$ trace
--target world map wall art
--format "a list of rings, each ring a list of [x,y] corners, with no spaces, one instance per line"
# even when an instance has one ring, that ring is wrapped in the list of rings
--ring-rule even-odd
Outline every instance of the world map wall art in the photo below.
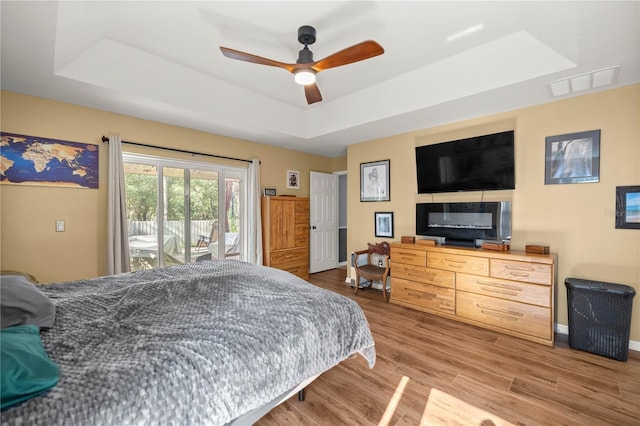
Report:
[[[36,137],[2,132],[0,136],[0,183],[5,184],[87,188],[97,189],[99,180],[99,149],[97,145]]]

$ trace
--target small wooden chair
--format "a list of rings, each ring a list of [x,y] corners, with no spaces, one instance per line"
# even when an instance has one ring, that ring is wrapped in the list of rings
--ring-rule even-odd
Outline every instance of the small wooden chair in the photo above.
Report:
[[[369,281],[369,287],[371,287],[374,280],[380,280],[382,284],[382,292],[386,302],[389,301],[386,282],[390,271],[390,245],[386,242],[376,244],[368,244],[368,249],[359,251],[353,253],[352,260],[355,270],[355,294],[357,294],[360,286],[360,276]],[[367,262],[358,266],[358,257],[367,253]]]

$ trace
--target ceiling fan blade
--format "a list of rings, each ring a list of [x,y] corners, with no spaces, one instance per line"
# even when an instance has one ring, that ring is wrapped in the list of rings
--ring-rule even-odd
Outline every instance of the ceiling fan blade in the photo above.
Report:
[[[304,86],[306,98],[309,105],[310,105],[317,102],[322,101],[322,97],[318,87],[315,82],[311,84],[307,85]]]
[[[356,62],[380,55],[384,53],[384,49],[377,42],[369,40],[349,47],[333,54],[315,63],[312,67],[316,72]]]
[[[296,64],[289,64],[273,60],[248,53],[242,52],[237,50],[224,47],[220,46],[220,49],[224,56],[229,58],[257,64],[277,67],[282,68],[292,73],[295,68],[296,68]]]

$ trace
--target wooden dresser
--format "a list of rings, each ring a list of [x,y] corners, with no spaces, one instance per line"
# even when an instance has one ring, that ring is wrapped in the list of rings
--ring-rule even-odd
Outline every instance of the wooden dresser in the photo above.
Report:
[[[478,249],[393,243],[391,247],[391,302],[400,305],[500,332],[550,346],[554,346],[554,291],[556,284],[557,256],[553,254],[531,254],[520,251],[501,252]]]
[[[306,280],[309,278],[309,198],[274,196],[272,197],[262,197],[263,245],[264,265],[285,270]]]

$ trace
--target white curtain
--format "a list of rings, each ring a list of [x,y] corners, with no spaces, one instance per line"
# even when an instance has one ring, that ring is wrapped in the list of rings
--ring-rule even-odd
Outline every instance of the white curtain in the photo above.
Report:
[[[248,249],[248,257],[247,261],[250,263],[263,265],[262,236],[261,205],[260,176],[260,161],[253,158],[248,170],[248,200],[247,211],[249,212]]]
[[[130,271],[129,248],[127,222],[125,190],[124,171],[122,153],[121,140],[119,136],[110,136],[109,141],[108,189],[108,211],[107,216],[108,224],[107,228],[108,232],[107,239],[107,274],[116,274]]]

